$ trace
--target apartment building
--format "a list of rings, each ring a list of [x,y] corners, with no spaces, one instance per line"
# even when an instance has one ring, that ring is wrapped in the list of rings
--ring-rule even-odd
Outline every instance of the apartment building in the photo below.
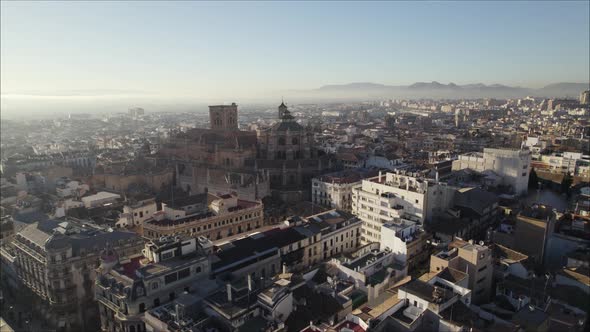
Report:
[[[511,186],[515,194],[520,195],[526,194],[528,190],[528,182],[531,165],[531,151],[529,150],[484,148],[482,153],[477,152],[460,155],[458,159],[453,162],[452,169],[453,171],[465,169],[471,169],[480,172],[488,170],[492,171],[502,177],[503,184]]]
[[[147,330],[143,317],[146,310],[153,309],[172,301],[184,293],[198,293],[205,296],[211,288],[211,282],[207,282],[210,270],[209,255],[212,249],[212,243],[204,238],[177,238],[167,237],[146,243],[141,256],[130,259],[120,259],[117,251],[110,248],[105,249],[100,256],[101,264],[97,271],[99,275],[96,280],[95,297],[99,307],[101,331],[142,332]]]
[[[353,190],[353,202],[352,207],[354,212],[363,222],[361,239],[364,243],[381,242],[381,225],[390,221],[403,218],[414,220],[422,224],[426,221],[430,221],[432,217],[443,212],[451,206],[455,192],[455,188],[442,183],[430,180],[413,173],[402,171],[397,171],[393,173],[387,173],[363,180],[361,185]]]
[[[536,169],[547,170],[553,173],[560,173],[581,176],[590,176],[590,156],[577,152],[564,152],[562,153],[554,153],[550,155],[541,155],[534,161],[532,161],[532,166]]]
[[[469,325],[474,325],[474,321],[469,324],[461,324],[464,320],[459,320],[456,316],[468,315],[472,317],[469,308],[471,302],[472,292],[465,288],[441,277],[435,277],[427,281],[416,279],[401,286],[397,294],[397,303],[387,311],[387,315],[372,330],[377,332],[396,331],[408,332],[413,331],[469,331]]]
[[[382,224],[381,229],[381,235],[380,250],[390,250],[394,255],[396,260],[406,265],[410,270],[419,263],[427,260],[430,254],[428,240],[432,238],[431,234],[425,232],[419,223],[405,219],[399,219]]]
[[[354,252],[362,245],[360,239],[362,224],[361,220],[353,215],[347,212],[339,210],[331,210],[308,217],[305,224],[301,225],[302,231],[306,231],[313,235],[313,240],[308,247],[305,257],[306,265],[311,266],[319,262],[340,254]]]
[[[138,200],[128,203],[123,206],[123,212],[120,216],[119,220],[115,223],[117,227],[138,227],[142,225],[146,220],[150,219],[157,210],[157,205],[154,198],[148,198],[146,199]]]
[[[312,203],[333,209],[343,210],[348,212],[352,211],[352,200],[353,188],[360,185],[363,178],[365,178],[376,175],[374,171],[358,169],[354,170],[347,170],[328,174],[312,179]]]
[[[143,222],[143,235],[148,238],[153,239],[163,236],[190,235],[195,237],[202,236],[212,240],[218,240],[258,228],[263,225],[263,204],[258,201],[250,201],[242,200],[233,194],[214,195],[210,194],[199,194],[163,204],[163,209],[155,213],[153,217]]]
[[[21,282],[41,299],[48,304],[40,307],[45,318],[59,330],[72,331],[92,330],[98,327],[93,325],[98,319],[97,307],[93,301],[94,295],[93,287],[101,251],[108,243],[112,249],[118,252],[121,259],[138,257],[143,247],[143,240],[134,233],[114,230],[108,231],[93,224],[72,220],[63,221],[47,220],[31,224],[16,235],[13,243],[15,248],[17,273]]]
[[[514,230],[514,245],[512,248],[529,256],[536,264],[542,264],[545,262],[546,250],[549,239],[552,234],[555,227],[556,219],[556,214],[552,207],[538,204],[527,207],[518,214]],[[524,241],[521,239],[527,239]]]
[[[474,304],[485,303],[490,299],[493,271],[492,249],[482,244],[476,244],[471,241],[467,242],[459,239],[457,239],[450,244],[448,249],[431,256],[430,265],[430,273],[437,273],[447,268],[451,268],[466,273],[469,279],[468,283],[468,287],[472,292],[472,300]]]
[[[249,236],[221,246],[216,254],[219,259],[212,266],[212,274],[216,276],[231,274],[235,277],[244,277],[250,274],[255,281],[263,277],[266,281],[284,269],[291,271],[299,271],[332,257],[357,250],[360,245],[360,239],[361,221],[351,214],[337,210],[331,210],[306,218],[292,217],[282,229],[275,229]]]

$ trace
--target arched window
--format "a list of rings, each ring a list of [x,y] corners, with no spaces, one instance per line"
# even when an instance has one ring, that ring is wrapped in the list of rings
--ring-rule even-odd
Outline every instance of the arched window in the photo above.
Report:
[[[279,137],[278,141],[278,145],[285,145],[286,143],[286,141],[284,137]]]
[[[200,273],[202,270],[201,266],[197,266],[196,269],[196,273]]]
[[[145,305],[144,303],[140,303],[139,307],[139,311],[141,312],[145,312]]]
[[[136,330],[134,325],[130,325],[132,326],[129,326],[129,332],[135,332]]]
[[[292,139],[292,144],[295,145],[299,144],[299,142],[298,137],[297,139],[296,137]]]

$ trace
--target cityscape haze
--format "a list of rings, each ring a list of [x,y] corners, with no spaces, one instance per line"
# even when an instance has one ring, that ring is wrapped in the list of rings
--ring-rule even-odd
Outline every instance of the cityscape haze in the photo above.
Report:
[[[0,332],[375,332],[462,331],[505,332],[588,331],[590,307],[590,1],[14,1],[0,0]]]
[[[589,83],[588,1],[542,2],[370,2],[176,2],[18,2],[2,1],[2,37],[1,78],[2,104],[5,115],[26,112],[92,110],[114,110],[128,103],[137,104],[149,103],[162,110],[175,106],[229,101],[236,97],[247,103],[267,103],[283,96],[292,96],[305,102],[344,98],[347,93],[317,94],[314,90],[326,85],[362,82],[391,85],[410,85],[415,83],[436,81],[447,84],[499,84],[529,88],[539,88],[556,83]]]

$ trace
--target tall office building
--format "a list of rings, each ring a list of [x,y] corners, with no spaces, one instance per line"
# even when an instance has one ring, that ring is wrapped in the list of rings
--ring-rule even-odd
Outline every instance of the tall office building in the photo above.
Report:
[[[401,219],[408,219],[422,223],[429,220],[435,215],[444,211],[449,208],[454,196],[455,188],[434,181],[430,181],[415,174],[397,171],[393,173],[387,173],[363,180],[361,186],[353,189],[352,210],[363,222],[362,234],[361,239],[363,243],[380,242],[381,238],[381,228],[382,224]]]

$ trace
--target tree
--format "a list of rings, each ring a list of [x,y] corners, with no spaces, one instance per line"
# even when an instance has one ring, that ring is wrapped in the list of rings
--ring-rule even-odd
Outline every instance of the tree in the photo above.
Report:
[[[569,197],[570,193],[570,189],[573,182],[573,178],[569,172],[567,173],[566,173],[561,183],[561,189],[562,193],[566,193]]]
[[[528,188],[531,189],[538,189],[538,185],[539,179],[536,173],[535,169],[532,169],[529,176]]]

